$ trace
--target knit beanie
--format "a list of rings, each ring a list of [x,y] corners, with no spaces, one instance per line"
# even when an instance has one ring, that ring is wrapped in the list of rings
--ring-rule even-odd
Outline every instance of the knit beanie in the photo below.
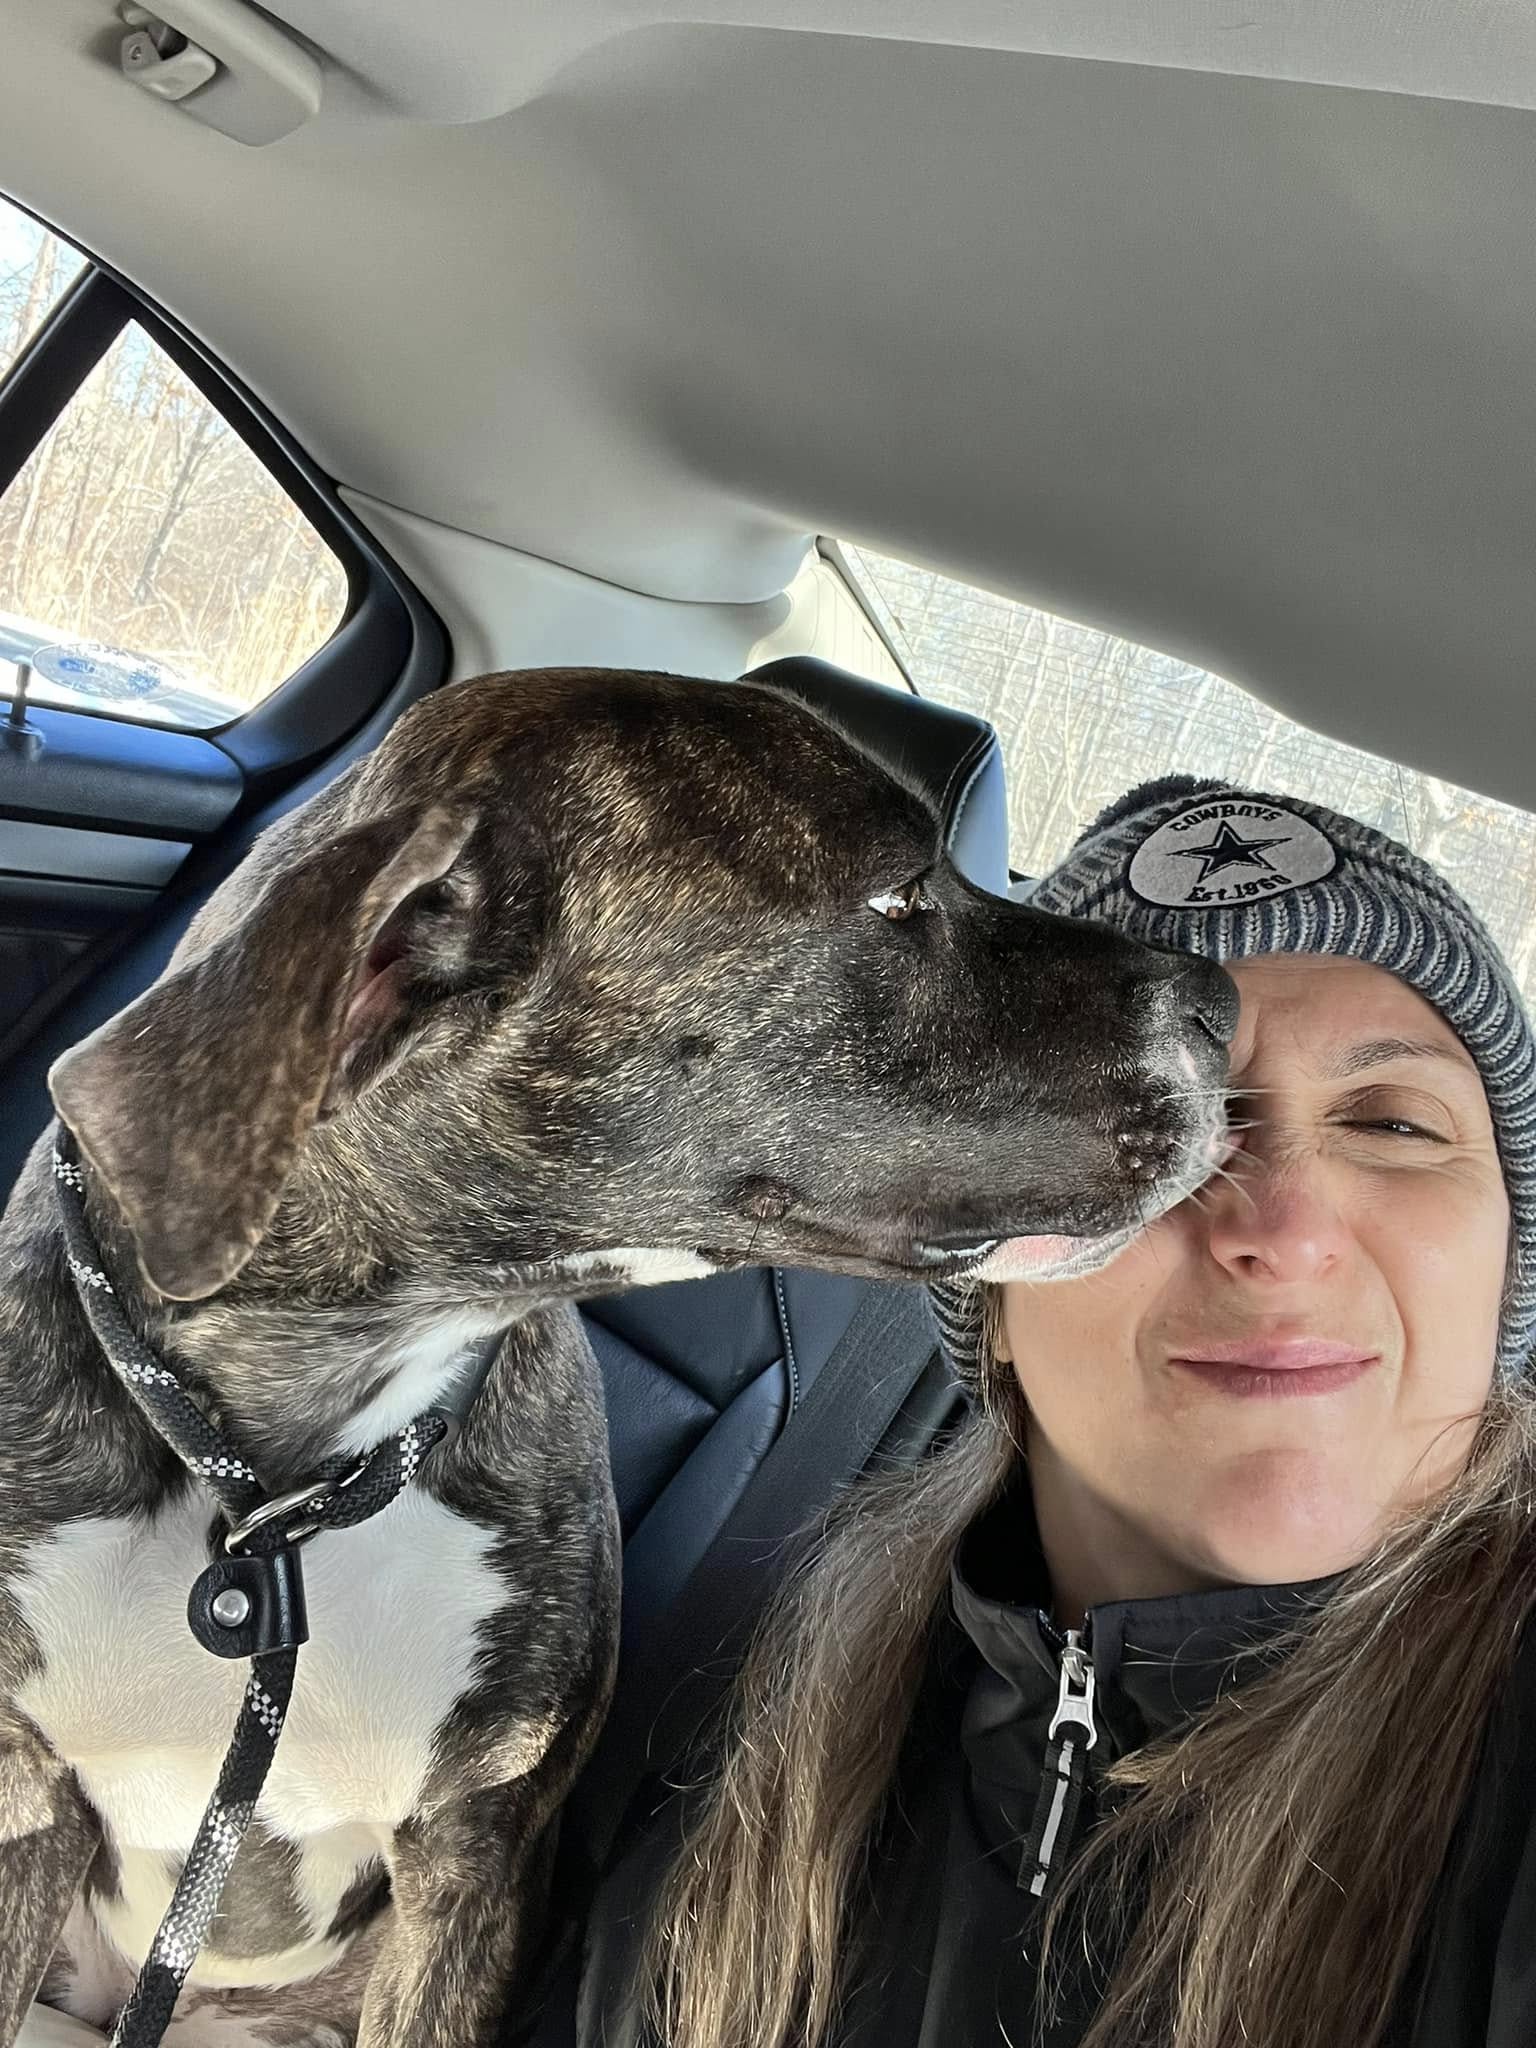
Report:
[[[1226,962],[1281,952],[1346,957],[1386,969],[1437,1009],[1473,1058],[1484,1083],[1511,1209],[1514,1253],[1499,1335],[1498,1368],[1506,1376],[1527,1371],[1536,1334],[1536,1037],[1517,986],[1493,939],[1459,893],[1407,848],[1358,821],[1306,802],[1236,789],[1218,781],[1173,776],[1140,786],[1104,812],[1027,898],[1033,908],[1107,923],[1134,939]],[[958,1375],[974,1389],[985,1363],[981,1291],[963,1278],[931,1289],[941,1334]]]

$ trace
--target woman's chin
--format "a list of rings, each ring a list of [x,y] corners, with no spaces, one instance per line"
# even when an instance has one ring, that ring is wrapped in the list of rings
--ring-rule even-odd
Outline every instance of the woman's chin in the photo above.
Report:
[[[1371,1550],[1379,1524],[1379,1510],[1362,1500],[1359,1477],[1299,1466],[1293,1454],[1282,1469],[1256,1473],[1250,1466],[1207,1492],[1187,1549],[1199,1558],[1205,1573],[1216,1583],[1275,1586],[1330,1576],[1358,1562]]]

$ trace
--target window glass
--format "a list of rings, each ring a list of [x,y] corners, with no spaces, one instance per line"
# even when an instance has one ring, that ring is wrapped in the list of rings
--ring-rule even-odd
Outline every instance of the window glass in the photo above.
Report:
[[[29,340],[69,286],[84,268],[84,261],[76,250],[40,225],[28,215],[0,200],[0,378],[7,374]]]
[[[91,372],[0,501],[0,697],[14,694],[17,661],[31,662],[33,699],[198,729],[222,725],[272,692],[329,638],[345,614],[348,592],[344,566],[256,456],[141,326],[130,324]],[[39,283],[20,290],[17,330],[57,284],[68,250],[51,271],[46,235],[34,253]],[[18,236],[20,216],[0,203],[0,235]]]
[[[1536,1006],[1536,816],[1310,731],[1215,675],[1092,627],[1080,625],[908,564],[845,545],[846,564],[922,692],[985,716],[998,730],[1008,764],[1012,865],[1025,875],[1038,876],[1062,857],[1090,819],[1139,781],[1172,771],[1223,776],[1247,786],[1294,793],[1354,815],[1401,840],[1455,882],[1495,932],[1532,1006]]]

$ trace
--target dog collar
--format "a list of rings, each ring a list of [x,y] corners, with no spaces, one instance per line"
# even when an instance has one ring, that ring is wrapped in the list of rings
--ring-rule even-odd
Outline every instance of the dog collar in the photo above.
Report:
[[[499,1338],[488,1340],[461,1381],[461,1393],[427,1410],[362,1455],[324,1459],[309,1484],[286,1493],[270,1495],[249,1462],[201,1409],[172,1370],[140,1337],[125,1313],[85,1214],[83,1171],[73,1139],[61,1125],[52,1162],[70,1272],[87,1321],[114,1374],[156,1434],[218,1502],[228,1527],[222,1544],[227,1555],[265,1554],[301,1543],[318,1532],[354,1526],[380,1511],[414,1480],[426,1456],[457,1431],[492,1362]],[[250,1655],[257,1648],[237,1629],[230,1640],[206,1644],[218,1655]]]

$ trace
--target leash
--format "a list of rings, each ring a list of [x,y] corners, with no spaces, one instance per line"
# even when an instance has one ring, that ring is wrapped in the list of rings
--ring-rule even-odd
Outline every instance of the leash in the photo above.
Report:
[[[303,1487],[270,1497],[252,1468],[129,1324],[85,1215],[83,1171],[73,1139],[60,1125],[52,1165],[70,1272],[89,1325],[113,1371],[153,1430],[217,1501],[226,1525],[220,1549],[192,1586],[188,1623],[201,1646],[220,1657],[251,1659],[251,1669],[233,1735],[211,1797],[145,1963],[110,2036],[109,2048],[152,2048],[161,2040],[187,1975],[208,1934],[225,1882],[252,1819],[286,1719],[300,1646],[308,1637],[300,1549],[315,1534],[353,1527],[385,1508],[414,1480],[425,1458],[456,1433],[499,1348],[499,1337],[484,1344],[462,1395],[424,1413],[360,1457],[332,1456]]]

